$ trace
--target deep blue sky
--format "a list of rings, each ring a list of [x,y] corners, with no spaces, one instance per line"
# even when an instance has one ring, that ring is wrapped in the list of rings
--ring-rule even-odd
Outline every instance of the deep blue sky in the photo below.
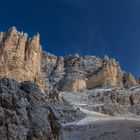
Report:
[[[57,55],[66,55],[72,53],[79,53],[82,55],[90,54],[93,55],[99,55],[101,58],[104,54],[108,54],[112,57],[116,58],[120,62],[122,69],[132,72],[135,75],[140,76],[140,0],[37,0],[3,0],[0,4],[0,30],[3,31],[7,30],[10,26],[15,26],[21,31],[28,32],[30,37],[31,36],[38,31],[41,35],[41,42],[43,49]]]

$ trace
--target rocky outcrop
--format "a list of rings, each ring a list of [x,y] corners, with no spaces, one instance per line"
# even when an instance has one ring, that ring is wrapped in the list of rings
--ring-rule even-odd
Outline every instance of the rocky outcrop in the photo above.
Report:
[[[63,98],[72,104],[77,106],[86,110],[99,112],[103,114],[106,114],[112,116],[118,116],[134,118],[139,118],[140,112],[140,87],[136,87],[134,88],[127,89],[123,88],[97,88],[89,90],[85,90],[77,93],[78,94],[73,94],[75,95],[66,92],[62,92]]]
[[[54,133],[54,128],[52,128],[52,124],[51,123],[53,123],[57,122],[56,118],[50,109],[50,106],[46,103],[44,95],[42,94],[37,85],[36,85],[31,82],[25,82],[21,83],[21,84],[14,80],[10,79],[1,79],[0,82],[0,139],[4,140],[11,139],[17,140],[38,139],[52,139],[56,137],[58,137],[57,133]],[[56,127],[57,131],[59,131],[59,127],[57,124]],[[53,122],[52,121],[51,119],[54,119]]]
[[[81,57],[77,54],[71,55],[64,57],[58,57],[45,52],[43,53],[42,62],[42,69],[45,75],[46,79],[46,84],[48,88],[48,89],[52,89],[54,87],[58,88],[59,90],[66,91],[70,91],[75,92],[80,91],[86,89],[90,89],[98,87],[123,87],[127,88],[137,86],[139,86],[138,82],[135,77],[131,74],[127,73],[123,73],[118,62],[115,59],[109,58],[106,54],[103,59],[98,58],[100,57],[94,56],[89,56]]]
[[[18,32],[16,28],[15,27],[11,27],[7,32],[1,32],[0,35],[0,77],[4,77],[13,78],[19,81],[24,81],[31,80],[39,84],[42,88],[44,87],[43,80],[43,76],[41,73],[41,66],[40,68],[41,62],[41,52],[40,41],[39,43],[40,38],[39,34],[37,34],[31,38],[30,37],[29,39],[27,34],[22,32]]]
[[[30,81],[20,83],[12,79],[4,78],[0,80],[0,139],[3,140],[54,140],[58,139],[60,134],[59,132],[63,124],[72,122],[82,118],[85,116],[82,112],[78,110],[73,108],[69,103],[54,101],[43,94],[37,85]]]
[[[77,54],[71,55],[64,57],[58,57],[51,54],[47,53],[44,52],[42,58],[42,70],[46,76],[46,86],[51,89],[53,87],[55,87],[61,90],[76,92],[81,90],[86,89],[86,81],[88,77],[89,73],[91,73],[97,70],[101,65],[101,59],[96,56],[89,56],[81,57]]]
[[[139,84],[135,77],[130,73],[124,73],[123,76],[123,83],[125,88],[136,87],[134,86],[139,86]]]
[[[56,86],[61,79],[62,79],[64,74],[65,74],[64,69],[64,58],[62,57],[58,57],[49,53],[45,52],[43,52],[42,55],[42,61],[41,65],[42,71],[44,74],[45,79],[46,91],[47,91],[51,90],[56,87],[59,88]]]
[[[61,81],[59,85],[60,90],[65,91],[70,91],[76,93],[78,91],[80,91],[86,89],[86,81],[82,79],[80,75],[77,74],[79,73],[68,73]]]
[[[101,87],[121,87],[123,86],[122,77],[122,73],[119,65],[118,62],[117,62],[113,59],[111,59],[107,56],[105,56],[102,61],[102,65],[97,71],[90,75],[90,77],[87,81],[87,88],[92,89],[90,88]]]
[[[127,115],[130,117],[132,116],[133,117],[139,114],[140,114],[140,103],[139,105],[140,99],[140,88],[139,87],[135,88],[129,88],[131,89],[119,88],[103,89],[99,89],[93,90],[87,95],[89,100],[88,103],[93,102],[95,103],[95,107],[93,103],[92,108],[92,110],[94,110],[104,114],[113,115],[113,116],[120,115],[124,116]],[[90,106],[89,108],[91,108]]]
[[[73,55],[72,55],[65,57],[65,73],[64,78],[59,82],[61,83],[60,86],[61,90],[66,91],[70,91],[75,92],[80,91],[86,89],[86,81],[88,77],[89,73],[90,73],[98,69],[101,64],[101,62],[99,58],[95,56],[89,56],[81,57],[77,54]]]

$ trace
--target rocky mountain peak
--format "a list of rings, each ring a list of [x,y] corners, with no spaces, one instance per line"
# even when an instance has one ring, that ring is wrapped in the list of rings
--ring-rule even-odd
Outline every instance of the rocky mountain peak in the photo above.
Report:
[[[41,85],[42,88],[43,86],[43,79],[40,81],[38,80],[41,75],[42,78],[41,69],[41,53],[40,40],[40,36],[38,33],[31,38],[28,38],[28,34],[27,33],[19,32],[17,31],[16,27],[12,27],[6,32],[1,32],[0,35],[0,77],[6,77],[13,78],[19,81],[24,81],[31,80],[36,82]]]
[[[99,86],[104,87],[125,87],[125,88],[139,85],[138,81],[133,75],[124,73],[122,71],[120,65],[116,60],[111,58],[106,54],[102,59],[97,56],[81,56],[78,54],[69,55],[64,57],[62,56],[56,56],[46,52],[42,52],[40,42],[40,33],[35,34],[32,38],[29,38],[27,33],[17,31],[16,27],[11,27],[8,31],[4,32],[0,32],[0,77],[6,77],[13,78],[19,81],[26,81],[30,80],[40,85],[40,87],[44,89],[45,86],[48,91],[54,87],[60,89],[58,90],[71,91],[76,92],[80,90],[95,88]],[[45,80],[45,84],[44,83]]]
[[[109,61],[110,59],[108,55],[107,54],[105,55],[104,56],[102,60],[105,61]]]

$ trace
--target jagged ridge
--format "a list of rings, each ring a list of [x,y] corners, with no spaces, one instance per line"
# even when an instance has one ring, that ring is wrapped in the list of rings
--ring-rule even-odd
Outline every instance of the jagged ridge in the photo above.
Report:
[[[45,52],[43,53],[42,62],[42,67],[43,71],[46,75],[46,84],[48,88],[51,88],[56,87],[60,90],[65,91],[69,91],[76,92],[85,89],[90,89],[98,87],[121,87],[128,88],[136,86],[139,86],[139,83],[137,79],[130,73],[123,72],[120,66],[119,61],[118,63],[115,59],[109,58],[106,54],[103,59],[102,59],[97,56],[87,56],[81,57],[77,54],[64,57],[58,57]]]
[[[0,77],[8,77],[13,78],[19,81],[25,81],[30,80],[40,85],[43,90],[49,90],[55,87],[62,91],[70,91],[75,92],[86,89],[91,89],[97,87],[123,87],[127,88],[135,86],[139,86],[138,80],[131,74],[122,72],[119,63],[114,59],[112,59],[106,56],[102,59],[97,56],[86,56],[82,57],[77,54],[64,57],[56,56],[50,54],[42,51],[40,43],[40,35],[38,34],[29,39],[27,33],[20,32],[19,33],[15,27],[11,27],[7,32],[1,32],[0,35]],[[44,86],[44,78],[46,82]]]

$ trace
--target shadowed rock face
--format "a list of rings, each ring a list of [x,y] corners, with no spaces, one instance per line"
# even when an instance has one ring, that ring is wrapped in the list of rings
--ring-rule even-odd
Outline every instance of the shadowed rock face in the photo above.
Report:
[[[134,86],[138,86],[139,84],[135,77],[130,73],[124,73],[123,76],[124,87],[129,88]]]
[[[39,39],[40,39],[39,34],[36,35],[29,39],[27,34],[22,32],[18,32],[15,27],[11,27],[7,32],[1,32],[0,35],[0,77],[6,77],[13,78],[19,81],[25,81],[30,80],[34,81],[40,85],[42,88],[43,86],[43,77],[41,81],[41,76],[42,78],[40,63],[41,65],[41,49]]]
[[[29,81],[30,82],[25,82],[21,83],[21,84],[14,80],[4,78],[6,79],[0,79],[0,139],[5,140],[12,139],[17,140],[38,139],[46,139],[46,140],[50,138],[52,139],[55,137],[55,133],[54,133],[50,122],[53,117],[54,117],[49,107],[45,101],[45,99],[43,95],[39,89],[38,86]],[[50,118],[50,115],[52,115],[52,118]],[[53,124],[56,121],[54,120]],[[57,126],[56,129],[58,130]]]
[[[76,109],[75,109],[68,103],[56,101],[49,99],[42,93],[37,84],[35,84],[31,81],[23,82],[20,83],[12,79],[4,78],[0,80],[0,139],[3,140],[54,140],[58,139],[59,135],[59,132],[61,128],[61,124],[63,124],[71,122],[84,117],[86,115],[80,111]]]

